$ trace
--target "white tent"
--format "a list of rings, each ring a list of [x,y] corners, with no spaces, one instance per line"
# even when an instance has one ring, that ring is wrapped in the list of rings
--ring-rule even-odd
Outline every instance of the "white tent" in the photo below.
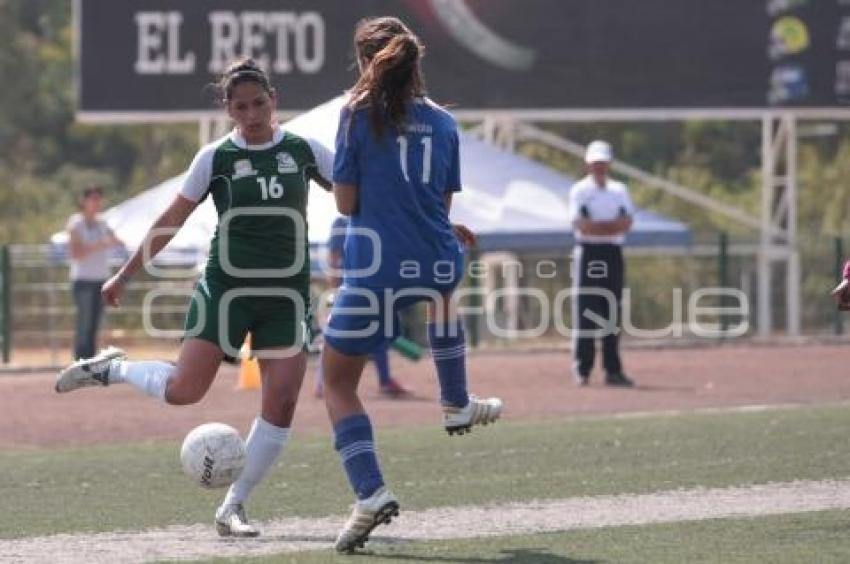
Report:
[[[567,224],[569,190],[575,179],[521,156],[498,149],[467,135],[461,135],[461,161],[464,190],[453,199],[452,219],[468,226],[478,234],[482,250],[545,251],[563,249],[573,244],[572,232]],[[107,222],[130,249],[137,248],[148,228],[177,193],[183,175],[173,178],[107,210],[104,215]],[[217,218],[212,202],[208,199],[194,213],[169,246],[171,260],[189,259],[205,253],[216,226]],[[684,224],[639,209],[627,244],[646,246],[677,246],[690,244],[690,234]],[[332,150],[343,97],[338,97],[288,122],[283,127],[296,134],[310,135]],[[308,209],[309,241],[314,245],[322,245],[328,238],[336,213],[333,196],[314,184],[310,191]],[[53,243],[64,243],[64,233],[53,237]]]
[[[463,189],[453,200],[452,220],[469,225],[477,233],[481,250],[532,251],[547,251],[562,250],[574,244],[572,229],[567,220],[569,192],[576,179],[525,157],[501,150],[464,134],[461,143],[461,154]],[[652,247],[681,246],[690,244],[690,231],[684,224],[639,208],[635,213],[633,226],[627,237],[627,245]]]

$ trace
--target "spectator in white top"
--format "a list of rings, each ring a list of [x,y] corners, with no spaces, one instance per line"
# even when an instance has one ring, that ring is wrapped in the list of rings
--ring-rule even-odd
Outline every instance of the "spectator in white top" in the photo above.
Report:
[[[622,248],[626,234],[631,227],[634,208],[625,185],[609,178],[608,173],[613,154],[610,144],[597,140],[588,145],[585,157],[588,175],[573,185],[570,194],[570,222],[574,230],[575,241],[573,280],[577,290],[573,305],[573,325],[575,332],[573,347],[574,363],[573,372],[576,383],[581,386],[587,385],[594,363],[596,339],[601,339],[603,347],[603,363],[606,374],[605,383],[610,386],[633,387],[633,382],[624,374],[620,358],[618,337],[621,323],[621,302],[624,279],[624,266]]]
[[[123,246],[122,242],[99,216],[103,201],[103,190],[99,185],[85,188],[78,202],[80,212],[70,216],[66,229],[69,237],[70,263],[70,276],[73,296],[76,307],[76,328],[73,353],[75,359],[88,358],[95,355],[97,344],[97,336],[103,312],[103,302],[101,296],[101,286],[111,276],[109,260],[113,248]]]

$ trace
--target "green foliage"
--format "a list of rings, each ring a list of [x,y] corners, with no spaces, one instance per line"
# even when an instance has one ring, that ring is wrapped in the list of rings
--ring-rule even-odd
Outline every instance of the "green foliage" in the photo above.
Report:
[[[63,228],[68,215],[74,211],[76,196],[85,185],[98,182],[106,188],[109,201],[116,202],[180,172],[186,167],[198,142],[193,127],[185,125],[113,126],[76,124],[73,77],[71,3],[66,0],[0,0],[0,75],[11,78],[15,85],[0,90],[0,243],[44,243],[52,233]]]
[[[761,124],[754,122],[694,122],[685,123],[603,124],[585,125],[569,124],[552,127],[557,133],[580,143],[602,138],[613,143],[618,158],[746,212],[757,219],[760,215],[762,186],[761,163]],[[827,295],[836,279],[834,241],[850,230],[850,132],[850,126],[840,124],[833,135],[808,137],[801,122],[798,158],[798,244],[803,276],[801,283],[803,327],[807,330],[826,331],[835,320],[834,308]],[[670,319],[670,288],[675,287],[686,289],[714,285],[717,279],[716,259],[703,260],[664,257],[657,259],[635,258],[629,260],[628,284],[632,289],[635,319]],[[757,244],[760,236],[755,229],[639,183],[629,182],[632,196],[637,205],[682,221],[690,227],[695,243],[717,245],[719,232],[727,232],[731,243]],[[525,143],[520,148],[524,154],[575,176],[584,175],[584,166],[581,160],[535,143]],[[754,287],[755,258],[751,256],[730,259],[728,283]],[[772,306],[777,323],[784,323],[785,302],[775,299]],[[777,272],[773,283],[778,295],[782,294],[786,281],[783,273]]]
[[[758,216],[760,197],[760,124],[695,121],[683,123],[673,122],[574,124],[555,126],[552,131],[578,142],[585,143],[598,138],[609,140],[614,145],[617,158],[649,172],[669,179],[704,194]],[[725,218],[709,212],[653,188],[630,182],[633,197],[638,205],[670,216],[686,223],[695,232],[714,232],[726,230],[743,237],[753,237],[753,232]],[[522,149],[525,154],[576,176],[584,175],[584,166],[580,159],[569,157],[536,144],[526,144]]]
[[[86,184],[99,183],[106,188],[108,201],[115,203],[184,170],[198,142],[192,124],[119,126],[80,124],[75,121],[71,4],[68,0],[0,0],[0,76],[7,77],[7,87],[0,89],[0,243],[42,243],[64,226],[67,216],[74,211],[75,196]],[[614,144],[618,158],[758,216],[762,181],[760,173],[761,123],[695,121],[686,123],[674,122],[567,124],[551,126],[554,131],[580,143],[603,137]],[[813,321],[827,314],[822,298],[825,286],[834,277],[831,238],[850,230],[850,132],[850,127],[841,124],[834,136],[802,139],[799,157],[799,204],[800,248],[806,277],[803,287],[806,320]],[[715,242],[719,231],[727,231],[734,241],[757,241],[756,231],[649,187],[634,183],[630,185],[637,205],[671,216],[689,225],[699,242]],[[584,173],[581,161],[540,145],[526,142],[520,149],[524,154],[577,177]],[[657,266],[636,269],[645,288],[663,288],[672,279]],[[682,270],[671,266],[668,274],[699,279],[698,269],[712,274],[711,267]]]

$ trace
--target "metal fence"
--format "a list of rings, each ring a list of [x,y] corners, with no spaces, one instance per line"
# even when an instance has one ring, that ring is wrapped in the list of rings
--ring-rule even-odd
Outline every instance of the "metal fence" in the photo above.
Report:
[[[754,331],[756,315],[756,241],[732,240],[719,232],[695,235],[690,247],[671,249],[626,249],[626,291],[623,320],[633,329],[624,331],[625,338],[675,339],[728,338],[738,335],[742,322],[747,324],[746,336]],[[465,285],[480,289],[461,301],[472,344],[512,346],[530,342],[564,340],[563,327],[572,327],[568,290],[572,285],[571,260],[567,253],[524,254],[493,253],[472,257],[479,262],[476,277],[467,274]],[[69,358],[73,335],[75,314],[65,258],[53,254],[47,245],[13,245],[0,251],[0,332],[4,362],[15,361],[16,351],[39,349],[50,364],[60,364]],[[165,266],[174,277],[137,276],[128,287],[121,308],[108,308],[100,338],[116,344],[174,344],[178,339],[191,293],[197,277],[197,269]],[[837,277],[845,247],[840,239],[810,237],[800,247],[804,276],[801,288],[803,332],[810,335],[841,334],[844,322],[827,296]],[[415,322],[425,314],[420,308],[406,317],[406,335],[421,342],[426,339],[422,324]],[[746,298],[743,310],[736,298],[708,293],[694,303],[694,295],[707,288],[727,288]],[[772,305],[775,327],[784,327],[785,304],[777,298]],[[145,325],[172,332],[171,337],[151,337]],[[699,327],[714,327],[713,338],[694,330],[695,314]],[[326,288],[321,276],[315,277],[313,295],[317,296]],[[783,285],[784,277],[776,276],[776,284]]]

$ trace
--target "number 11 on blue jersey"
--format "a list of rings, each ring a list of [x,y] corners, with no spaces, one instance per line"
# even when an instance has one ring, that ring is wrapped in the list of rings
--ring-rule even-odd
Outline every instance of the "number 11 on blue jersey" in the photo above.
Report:
[[[427,185],[430,181],[431,171],[432,143],[432,136],[423,136],[420,141],[423,146],[422,183]],[[410,182],[408,170],[408,153],[409,143],[406,136],[402,135],[397,137],[397,141],[399,145],[400,164],[403,175],[406,181]]]

